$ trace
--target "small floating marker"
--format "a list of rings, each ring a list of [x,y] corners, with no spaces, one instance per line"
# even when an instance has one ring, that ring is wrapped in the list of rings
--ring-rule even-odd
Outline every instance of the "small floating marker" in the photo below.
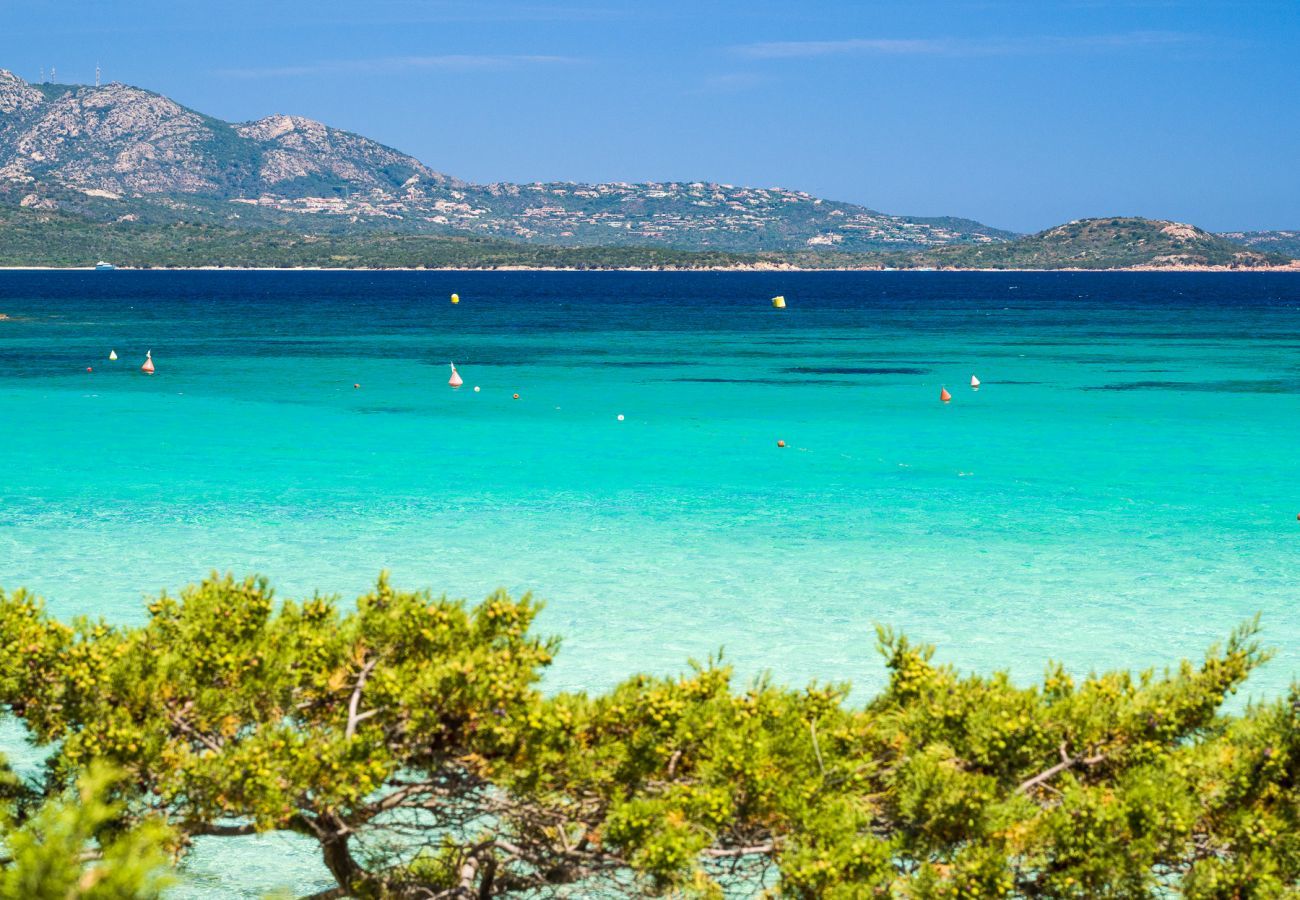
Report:
[[[450,295],[450,301],[452,305],[457,305],[460,301],[459,295],[455,293]]]
[[[978,389],[981,384],[980,380],[975,375],[971,375],[970,386],[974,389]]]
[[[448,383],[451,387],[456,388],[460,387],[463,383],[463,381],[456,369],[453,362],[451,365],[451,376]]]
[[[778,295],[780,296],[773,297],[771,301],[774,308],[778,309],[782,309],[786,308],[786,301],[783,295]]]
[[[941,388],[940,398],[942,402],[948,402],[952,400],[951,395],[945,388]]]
[[[88,373],[93,371],[92,367],[88,367],[90,366],[86,367],[86,370]]]
[[[625,417],[623,414],[618,414],[617,417],[617,421],[621,421],[620,422],[624,421]]]
[[[518,393],[514,393],[512,396],[513,399],[518,400],[520,396]]]
[[[481,388],[478,386],[473,387],[474,392],[480,392]]]
[[[151,357],[151,351],[147,351],[146,358],[141,368],[141,371],[151,375],[155,373],[155,367]]]
[[[353,389],[359,389],[360,387],[359,383],[354,383],[353,387],[355,388]]]
[[[110,361],[114,361],[118,359],[118,357],[115,350],[111,350],[108,358]]]
[[[785,448],[787,443],[783,440],[778,440],[777,443],[777,447],[780,448]]]

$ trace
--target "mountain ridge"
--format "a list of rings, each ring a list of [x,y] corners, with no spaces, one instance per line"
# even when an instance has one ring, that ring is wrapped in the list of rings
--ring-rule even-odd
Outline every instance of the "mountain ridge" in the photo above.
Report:
[[[365,260],[367,265],[421,265],[464,260],[465,244],[388,240],[400,236],[476,240],[496,264],[537,264],[542,259],[582,266],[582,254],[539,254],[520,245],[589,251],[594,264],[699,264],[869,268],[1002,268],[1265,267],[1300,255],[1300,232],[1242,232],[1218,236],[1184,223],[1126,217],[1083,219],[1030,235],[1017,235],[962,218],[894,216],[784,188],[751,188],[711,182],[508,183],[472,184],[436,170],[391,146],[304,117],[278,113],[248,122],[225,123],[152,91],[120,83],[98,86],[29,83],[0,68],[0,209],[19,207],[39,218],[17,218],[23,238],[11,237],[7,260],[46,259],[63,265],[80,258],[73,235],[150,265],[118,239],[132,236],[161,253],[155,264],[180,265],[223,249],[271,265]],[[128,228],[120,236],[81,227],[78,221]],[[44,233],[59,249],[47,255],[31,236]],[[599,253],[604,247],[652,251],[641,255]],[[267,234],[242,241],[238,231]],[[163,228],[188,229],[168,238]]]
[[[324,232],[377,228],[415,233],[465,233],[566,246],[605,245],[656,246],[753,252],[825,248],[852,252],[893,249],[920,249],[957,243],[994,243],[1015,238],[1013,233],[957,217],[898,217],[857,205],[781,188],[753,188],[713,182],[471,184],[431,168],[415,158],[370,139],[298,116],[276,115],[245,123],[222,122],[149,90],[117,83],[102,86],[30,84],[0,69],[0,193],[30,207],[79,213],[96,219],[159,222],[187,220],[244,227],[275,227]]]

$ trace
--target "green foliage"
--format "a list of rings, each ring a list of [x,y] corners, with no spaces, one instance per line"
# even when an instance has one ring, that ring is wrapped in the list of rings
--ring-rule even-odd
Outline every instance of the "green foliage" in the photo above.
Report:
[[[124,818],[125,805],[109,798],[120,785],[114,774],[100,763],[89,768],[68,792],[54,796],[20,816],[15,814],[18,781],[0,759],[0,795],[9,799],[0,813],[0,900],[147,900],[158,897],[172,881],[167,847],[173,834],[160,818],[128,823]]]
[[[96,759],[112,760],[137,787],[141,809],[164,814],[187,835],[289,829],[320,839],[325,862],[344,885],[364,879],[347,843],[352,831],[399,807],[421,810],[445,791],[480,789],[488,761],[508,752],[538,699],[533,686],[555,645],[526,634],[537,606],[496,594],[470,612],[461,604],[393,590],[385,579],[356,603],[356,611],[342,615],[331,597],[276,605],[264,581],[212,579],[149,604],[150,619],[143,628],[120,629],[80,619],[70,627],[47,619],[40,601],[20,591],[3,603],[0,692],[40,741],[61,741],[50,767],[54,784],[63,784]],[[236,827],[216,824],[232,817],[243,821]]]
[[[918,251],[850,252],[820,249],[774,251],[667,247],[650,244],[611,246],[602,233],[576,234],[562,245],[445,233],[436,235],[385,231],[373,223],[354,223],[347,219],[271,213],[251,206],[241,210],[241,224],[212,224],[206,220],[225,222],[230,218],[204,197],[189,200],[187,218],[166,205],[142,209],[140,221],[105,224],[94,217],[112,213],[111,202],[78,195],[58,198],[61,205],[85,211],[88,216],[41,212],[6,206],[0,196],[0,266],[89,266],[102,259],[124,267],[153,268],[181,267],[462,268],[488,269],[510,267],[585,269],[774,267],[825,268],[872,268],[1098,269],[1171,265],[1251,267],[1285,264],[1289,259],[1266,242],[1250,247],[1199,231],[1190,239],[1164,234],[1161,223],[1141,219],[1088,221],[1013,240]],[[313,175],[283,190],[318,195],[346,193],[345,183]]]
[[[588,269],[631,268],[695,268],[741,266],[757,262],[759,258],[721,251],[694,252],[663,247],[561,247],[459,235],[427,235],[372,232],[302,234],[275,226],[256,229],[221,226],[181,221],[104,224],[79,216],[33,212],[0,205],[0,266],[91,266],[103,259],[123,267],[150,268],[187,267],[457,268],[546,267]]]
[[[1133,267],[1212,266],[1247,268],[1286,264],[1290,257],[1280,252],[1285,246],[1262,242],[1249,246],[1189,226],[1140,218],[1083,219],[1004,243],[944,247],[914,256],[915,264],[952,268],[1041,269],[1055,268],[1100,269]]]
[[[658,893],[707,897],[768,891],[788,897],[1162,897],[1176,891],[1192,898],[1295,896],[1300,880],[1300,694],[1225,717],[1220,706],[1267,657],[1248,622],[1201,660],[1161,672],[1091,674],[1078,680],[1054,665],[1038,687],[1017,687],[1005,674],[965,675],[933,662],[933,651],[882,628],[877,637],[890,675],[887,689],[864,706],[851,704],[843,684],[787,689],[762,679],[738,688],[728,667],[712,659],[675,678],[633,677],[606,693],[542,695],[536,683],[556,644],[529,634],[537,605],[498,593],[476,606],[393,589],[384,578],[348,612],[332,598],[278,602],[262,581],[215,578],[149,605],[149,622],[137,628],[53,621],[30,594],[0,597],[0,699],[53,749],[47,789],[58,792],[101,759],[125,772],[124,814],[134,822],[161,815],[185,837],[288,828],[315,839],[341,890],[362,897],[486,897],[523,892]]]

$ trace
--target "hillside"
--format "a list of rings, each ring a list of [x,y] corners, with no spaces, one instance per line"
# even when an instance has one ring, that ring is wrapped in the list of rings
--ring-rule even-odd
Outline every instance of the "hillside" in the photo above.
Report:
[[[565,247],[462,234],[432,235],[372,231],[352,234],[308,234],[273,228],[249,229],[199,223],[102,222],[62,212],[0,206],[0,266],[86,267],[103,258],[123,267],[178,267],[469,268],[544,267],[604,269],[615,268],[698,268],[907,269],[936,268],[1041,269],[1168,268],[1213,265],[1247,268],[1286,264],[1287,258],[1243,249],[1190,226],[1141,219],[1095,220],[1066,225],[1004,245],[998,255],[950,249],[924,252],[852,253],[810,250],[752,253],[631,246]]]
[[[88,267],[103,259],[120,266],[138,268],[192,267],[453,268],[551,267],[589,269],[636,268],[695,268],[763,265],[759,257],[715,251],[695,252],[653,247],[611,247],[569,248],[514,242],[484,237],[404,234],[316,235],[265,229],[252,230],[200,224],[180,223],[164,225],[133,223],[108,224],[62,213],[0,207],[0,267]]]
[[[1280,254],[1295,259],[1300,259],[1300,231],[1283,230],[1277,231],[1226,232],[1218,234],[1222,238],[1261,252]]]
[[[101,257],[130,265],[473,265],[471,249],[488,265],[728,265],[765,262],[805,267],[1000,268],[1260,267],[1300,256],[1300,232],[1244,232],[1217,236],[1190,225],[1134,218],[1089,219],[1021,237],[964,219],[899,217],[782,188],[752,188],[706,182],[469,184],[365,137],[297,116],[277,115],[246,123],[224,123],[153,92],[126,85],[33,85],[0,69],[0,210],[6,211],[7,233],[0,236],[0,264],[86,265]]]
[[[1009,242],[979,247],[950,247],[915,255],[913,263],[945,268],[1035,269],[1079,269],[1215,267],[1254,268],[1287,263],[1289,257],[1283,254],[1270,254],[1247,248],[1191,225],[1166,221],[1127,217],[1077,220]]]
[[[181,221],[241,228],[262,228],[329,234],[377,231],[423,234],[465,233],[568,246],[651,246],[739,251],[831,250],[842,252],[921,249],[952,244],[994,244],[1015,236],[967,219],[895,216],[782,188],[751,188],[707,182],[578,184],[556,183],[471,185],[434,170],[408,155],[365,138],[297,116],[275,115],[250,123],[230,124],[191,110],[159,94],[131,86],[32,85],[0,69],[0,203],[83,214],[96,220],[162,224]]]

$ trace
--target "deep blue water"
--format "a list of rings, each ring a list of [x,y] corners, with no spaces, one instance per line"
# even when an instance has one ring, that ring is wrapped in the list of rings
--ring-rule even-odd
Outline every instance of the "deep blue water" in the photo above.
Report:
[[[285,595],[359,592],[385,567],[398,582],[476,599],[501,585],[547,599],[541,629],[565,636],[550,688],[602,688],[635,670],[669,672],[722,646],[744,677],[768,668],[781,680],[850,679],[863,697],[883,682],[870,625],[880,620],[940,646],[940,659],[1032,680],[1051,657],[1077,669],[1163,664],[1200,651],[1257,610],[1279,655],[1253,682],[1255,694],[1276,695],[1300,669],[1300,462],[1300,275],[1169,273],[100,273],[0,272],[0,408],[0,586],[37,589],[57,612],[139,622],[143,596],[221,570],[266,573]],[[311,887],[321,870],[298,845],[274,837],[247,854],[230,844],[203,845],[194,892]],[[459,391],[446,386],[451,360],[466,380]],[[148,349],[158,365],[153,378],[137,371]],[[238,851],[240,874],[223,874]]]

